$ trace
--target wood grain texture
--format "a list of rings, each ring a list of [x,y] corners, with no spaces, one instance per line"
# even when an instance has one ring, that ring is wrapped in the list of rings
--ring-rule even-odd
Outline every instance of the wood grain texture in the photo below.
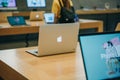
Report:
[[[120,23],[118,23],[116,27],[115,31],[120,31]]]
[[[76,13],[81,15],[82,14],[107,14],[116,13],[120,13],[120,9],[95,9],[97,10],[91,9],[87,9],[89,10],[76,10]]]
[[[44,21],[31,21],[27,20],[26,22],[28,22],[26,23],[30,25],[28,26],[10,26],[9,23],[0,23],[0,36],[12,35],[27,34],[34,33],[38,33],[39,31],[40,24],[41,25],[45,24]],[[80,21],[80,29],[91,29],[95,28],[99,31],[97,32],[103,32],[103,21],[98,20],[94,20],[80,19],[79,23]]]
[[[37,47],[22,48],[18,49],[2,50],[0,52],[0,65],[3,65],[1,66],[0,67],[0,76],[6,80],[27,80],[25,79],[34,80],[85,80],[85,75],[83,65],[82,58],[80,50],[79,45],[78,45],[75,53],[69,53],[57,55],[47,56],[41,57],[37,57],[30,54],[26,52],[25,51],[29,49],[36,49]],[[9,74],[6,74],[7,73]],[[19,79],[16,79],[17,78]]]

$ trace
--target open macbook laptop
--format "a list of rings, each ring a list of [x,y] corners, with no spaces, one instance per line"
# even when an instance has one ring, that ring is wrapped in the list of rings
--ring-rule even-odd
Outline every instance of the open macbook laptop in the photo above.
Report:
[[[23,16],[8,16],[7,18],[10,25],[13,26],[18,26],[27,25],[25,20]]]
[[[44,13],[44,15],[45,23],[49,24],[53,24],[54,22],[54,17],[55,17],[54,13]]]
[[[30,21],[42,21],[44,17],[43,18],[44,11],[33,11],[31,12],[30,13]]]
[[[59,54],[63,53],[74,52],[76,49],[78,37],[79,25],[79,23],[70,23],[66,24],[45,24],[40,26],[39,34],[38,49],[36,50],[32,49],[34,50],[27,50],[27,52],[37,56],[43,56],[48,55]]]
[[[120,32],[105,32],[107,33],[102,33],[88,34],[80,35],[79,38],[80,46],[83,59],[84,66],[87,80],[120,80]]]

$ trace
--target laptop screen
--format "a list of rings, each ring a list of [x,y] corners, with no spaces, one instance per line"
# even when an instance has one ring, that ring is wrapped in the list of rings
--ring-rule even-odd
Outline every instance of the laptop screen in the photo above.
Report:
[[[20,16],[8,16],[7,18],[10,25],[14,26],[15,25],[26,25],[26,23],[24,17]]]
[[[50,23],[54,23],[54,13],[44,13],[45,22],[49,24]]]
[[[119,77],[120,79],[120,32],[113,32],[115,33],[111,32],[112,33],[108,32],[110,33],[100,33],[84,35],[80,35],[79,38],[80,46],[83,59],[84,66],[85,68],[86,78],[89,80],[95,80],[112,79],[117,78]]]

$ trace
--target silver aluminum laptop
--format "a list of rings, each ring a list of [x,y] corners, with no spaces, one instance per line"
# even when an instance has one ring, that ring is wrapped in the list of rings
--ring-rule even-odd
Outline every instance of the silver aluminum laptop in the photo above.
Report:
[[[40,26],[39,34],[38,49],[39,50],[28,50],[26,51],[34,55],[39,56],[51,55],[56,54],[66,53],[70,52],[74,52],[76,49],[78,37],[79,27],[79,23],[69,23],[65,24],[45,24]]]
[[[41,21],[45,18],[43,17],[44,11],[31,11],[30,14],[30,21]]]

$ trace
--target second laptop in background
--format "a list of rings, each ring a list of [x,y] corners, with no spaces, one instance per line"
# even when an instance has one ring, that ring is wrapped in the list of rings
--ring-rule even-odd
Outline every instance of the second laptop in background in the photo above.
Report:
[[[44,17],[43,15],[45,11],[31,11],[30,14],[30,21],[41,21],[45,18]]]
[[[25,20],[23,16],[8,16],[7,18],[10,25],[13,26],[20,26],[27,25]]]
[[[53,24],[54,22],[54,17],[55,17],[54,13],[44,13],[44,19],[45,23],[49,24]]]

